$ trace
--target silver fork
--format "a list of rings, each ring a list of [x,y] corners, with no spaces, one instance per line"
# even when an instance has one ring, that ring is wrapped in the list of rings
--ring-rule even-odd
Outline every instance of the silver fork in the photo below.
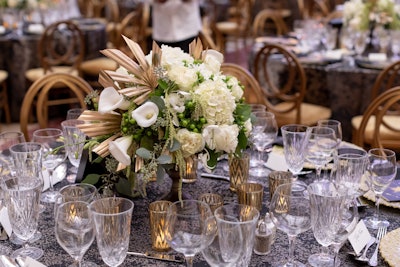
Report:
[[[357,260],[367,262],[369,261],[368,256],[367,258],[367,253],[370,247],[376,242],[376,238],[372,236],[371,237],[364,249],[364,252],[360,256],[355,259]]]
[[[369,260],[368,262],[369,266],[377,266],[378,262],[378,254],[380,242],[383,236],[386,235],[387,229],[387,227],[379,227],[377,235],[377,239],[376,243],[377,245],[374,252],[372,256]]]

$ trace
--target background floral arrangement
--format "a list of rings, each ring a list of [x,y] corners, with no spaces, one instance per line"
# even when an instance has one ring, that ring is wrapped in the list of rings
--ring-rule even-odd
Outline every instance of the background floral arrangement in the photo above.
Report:
[[[351,27],[358,30],[365,30],[372,29],[377,26],[381,26],[387,29],[400,29],[400,6],[395,4],[394,0],[351,0],[344,3],[343,22],[345,26]]]
[[[184,53],[181,49],[164,46],[158,47],[154,42],[152,52],[145,56],[138,44],[128,38],[124,38],[134,57],[133,59],[116,49],[108,49],[101,51],[104,55],[115,60],[121,67],[116,71],[105,71],[100,74],[99,82],[105,87],[100,94],[94,93],[86,98],[95,110],[86,110],[78,119],[86,121],[80,127],[83,132],[91,138],[85,147],[106,160],[107,174],[101,175],[90,175],[83,181],[91,183],[101,183],[104,190],[113,190],[114,185],[117,191],[127,195],[134,195],[138,176],[145,182],[156,175],[159,182],[163,179],[166,169],[177,167],[182,175],[185,170],[185,158],[198,154],[202,163],[210,168],[215,167],[218,157],[225,153],[238,156],[247,146],[248,137],[252,129],[250,117],[251,111],[250,106],[244,103],[242,86],[235,77],[227,76],[220,72],[220,67],[223,60],[222,54],[213,50],[203,50],[201,43],[195,40],[190,46],[190,53]],[[145,187],[140,190],[145,195]]]

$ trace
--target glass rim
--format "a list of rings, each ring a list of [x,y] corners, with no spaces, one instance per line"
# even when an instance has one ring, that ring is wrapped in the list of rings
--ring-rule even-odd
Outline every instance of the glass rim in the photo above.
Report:
[[[113,216],[117,216],[132,212],[134,207],[134,202],[126,198],[120,197],[106,197],[108,198],[103,198],[97,199],[93,201],[89,204],[89,210],[94,214],[97,216],[102,216],[106,217]],[[96,211],[95,206],[102,202],[110,201],[111,200],[118,200],[127,203],[129,206],[124,209],[123,211],[112,213],[108,213]]]
[[[222,221],[226,223],[237,224],[242,225],[257,222],[260,216],[260,212],[256,207],[248,205],[236,203],[229,203],[224,205],[217,208],[214,213],[214,217],[215,217],[217,221]],[[234,216],[226,213],[221,213],[221,215],[226,215],[231,217],[237,219],[237,221],[229,221],[225,220],[218,215],[220,215],[218,211],[226,209],[227,207],[240,208],[246,208],[250,209],[253,214],[252,218],[245,221],[241,221]]]

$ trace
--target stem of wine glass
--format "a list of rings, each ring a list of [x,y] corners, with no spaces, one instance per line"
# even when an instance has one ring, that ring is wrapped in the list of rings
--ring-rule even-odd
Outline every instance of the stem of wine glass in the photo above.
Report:
[[[317,181],[320,181],[321,179],[321,175],[322,167],[318,166],[316,166],[316,175]]]
[[[185,256],[186,266],[189,267],[193,267],[193,264],[194,256]]]
[[[376,194],[376,205],[375,203],[376,209],[374,215],[376,221],[379,222],[380,220],[380,211],[379,206],[380,208],[380,202],[381,194]]]
[[[298,236],[294,235],[289,235],[288,233],[289,247],[289,254],[288,263],[292,264],[294,261],[294,251],[296,243],[296,237]]]
[[[53,177],[54,169],[47,169],[49,176],[49,191],[54,191],[53,182]]]
[[[338,266],[339,260],[339,252],[341,248],[342,244],[334,243],[336,244],[333,244],[334,259],[334,263],[333,265],[334,267]]]

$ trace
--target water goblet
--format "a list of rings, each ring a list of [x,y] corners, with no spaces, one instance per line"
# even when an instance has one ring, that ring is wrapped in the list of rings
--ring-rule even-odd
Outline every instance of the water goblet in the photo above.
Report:
[[[79,116],[83,113],[84,109],[80,108],[71,108],[73,109],[69,109],[67,112],[66,120],[68,120],[75,119],[75,120],[79,118]]]
[[[171,248],[178,252],[183,253],[188,267],[193,266],[193,259],[195,255],[201,251],[213,241],[216,231],[216,226],[215,221],[210,219],[212,215],[209,205],[204,202],[193,200],[183,200],[172,203],[168,210],[165,228],[166,239]]]
[[[92,217],[89,211],[88,204],[87,202],[79,201],[69,201],[61,204],[57,210],[55,220],[55,235],[58,243],[74,260],[74,264],[70,266],[82,266],[82,258],[93,242],[95,235],[94,233]]]
[[[54,213],[55,215],[58,207],[58,206],[66,202],[75,201],[80,201],[88,203],[88,204],[95,200],[98,192],[96,187],[94,185],[83,183],[78,183],[76,184],[70,184],[63,187],[59,190],[59,195],[56,200],[54,206]]]
[[[391,41],[390,45],[392,53],[392,58],[394,61],[399,60],[400,46],[400,30],[391,30]]]
[[[303,167],[306,158],[307,148],[308,142],[310,137],[311,129],[310,127],[304,125],[294,124],[286,125],[281,127],[282,134],[284,146],[284,154],[286,162],[289,170],[295,178],[299,174]]]
[[[339,147],[341,142],[342,142],[343,137],[342,130],[341,122],[337,120],[329,119],[327,120],[320,120],[317,122],[317,126],[329,127],[330,128],[334,130],[337,140],[337,147]]]
[[[74,119],[70,119],[61,122],[67,155],[68,159],[72,166],[72,168],[70,168],[70,172],[76,174],[79,166],[82,153],[85,143],[86,135],[76,126],[80,124],[84,124],[84,121]]]
[[[322,247],[321,252],[309,256],[308,261],[311,266],[319,267],[320,266],[334,266],[334,257],[329,252],[328,246],[334,243],[337,226],[341,221],[342,211],[341,213],[342,207],[346,206],[346,200],[345,190],[338,189],[335,184],[328,181],[317,181],[310,184],[307,188],[307,192],[310,200],[311,214],[311,226],[315,238]]]
[[[361,57],[366,48],[368,40],[368,37],[369,31],[363,30],[365,31],[356,31],[355,34],[354,39],[355,37],[354,44],[354,49],[358,57]]]
[[[6,193],[6,200],[10,222],[13,231],[16,236],[23,241],[23,247],[13,252],[11,256],[15,259],[17,256],[26,257],[28,256],[34,259],[39,259],[43,254],[43,250],[35,247],[29,246],[28,242],[34,235],[37,230],[38,225],[40,196],[43,186],[42,180],[31,176],[19,176],[18,178],[12,177],[5,180],[2,185]]]
[[[366,226],[373,229],[377,229],[380,227],[387,227],[390,225],[389,221],[380,218],[379,209],[380,199],[383,193],[390,184],[394,179],[396,175],[397,170],[396,165],[396,155],[394,151],[388,149],[380,148],[373,148],[368,151],[369,166],[368,169],[370,174],[371,182],[371,188],[375,195],[376,210],[374,215],[370,217],[365,218],[365,222]]]
[[[307,189],[307,185],[293,181],[292,183],[284,184],[278,186],[270,202],[270,214],[274,223],[276,224],[277,228],[287,234],[289,241],[289,259],[285,262],[280,262],[277,266],[306,266],[303,264],[294,260],[294,247],[297,235],[306,231],[311,228],[311,213],[310,202],[305,193]]]
[[[328,24],[323,32],[322,37],[322,42],[326,49],[326,50],[330,51],[336,48],[337,39],[338,29],[333,27],[332,26]]]
[[[311,128],[311,132],[308,145],[307,147],[308,151],[306,157],[307,160],[315,166],[317,180],[321,180],[321,171],[324,166],[333,159],[333,153],[337,146],[337,139],[334,130],[330,128],[321,126],[315,126]]]
[[[255,122],[253,124],[253,129],[251,135],[251,140],[257,152],[257,162],[256,166],[250,169],[250,175],[260,177],[268,175],[267,170],[264,166],[264,162],[263,157],[265,153],[267,148],[272,144],[276,137],[278,132],[278,128],[274,113],[268,112],[255,112],[256,116]]]
[[[241,256],[244,249],[243,244],[243,237],[240,223],[238,219],[234,217],[226,216],[218,216],[214,218],[210,217],[211,219],[216,220],[217,228],[217,232],[215,237],[212,243],[204,248],[201,252],[203,256],[209,265],[213,267],[229,267],[234,266]]]
[[[89,209],[93,217],[97,246],[100,254],[104,263],[108,266],[116,267],[122,264],[126,257],[129,245],[129,242],[131,226],[132,212],[135,204],[129,199],[116,197],[109,197],[98,199],[89,204]]]
[[[65,148],[65,144],[64,140],[63,133],[60,129],[52,128],[46,128],[44,129],[40,129],[33,132],[33,137],[32,141],[37,142],[42,144],[42,166],[45,167],[48,172],[49,176],[49,189],[43,193],[41,201],[48,203],[54,203],[56,199],[59,194],[54,188],[53,184],[55,179],[53,174],[55,169],[64,162],[67,156]]]

